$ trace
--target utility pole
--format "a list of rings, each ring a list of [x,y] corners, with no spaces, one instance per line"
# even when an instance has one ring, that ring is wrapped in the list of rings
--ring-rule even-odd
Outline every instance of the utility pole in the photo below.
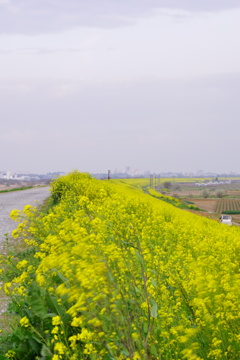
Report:
[[[160,192],[160,174],[158,174],[158,192]]]
[[[156,192],[157,190],[157,175],[155,173],[155,186],[154,187]]]
[[[153,175],[150,174],[150,188],[153,188]]]

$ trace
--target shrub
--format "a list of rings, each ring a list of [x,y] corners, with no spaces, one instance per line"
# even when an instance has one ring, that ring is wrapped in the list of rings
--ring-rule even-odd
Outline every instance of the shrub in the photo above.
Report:
[[[188,208],[192,210],[195,210],[200,211],[201,209],[195,205],[188,205]]]
[[[202,197],[204,198],[208,198],[209,196],[209,192],[207,190],[203,190],[202,193]]]
[[[163,183],[163,187],[166,189],[170,189],[172,187],[172,183],[168,181],[166,181]]]
[[[222,198],[224,194],[224,192],[220,190],[219,189],[216,193],[216,195],[218,198]]]
[[[240,214],[240,211],[234,210],[225,210],[227,211],[222,211],[222,214]]]

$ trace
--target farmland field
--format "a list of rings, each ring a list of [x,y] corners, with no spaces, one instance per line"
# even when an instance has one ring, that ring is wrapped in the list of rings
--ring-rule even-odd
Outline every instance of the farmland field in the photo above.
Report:
[[[215,212],[219,214],[223,213],[225,211],[240,211],[240,199],[221,199],[217,201],[215,209]]]
[[[184,178],[176,178],[178,177],[170,178],[160,177],[160,182],[161,184],[165,182],[182,183],[201,183],[209,181],[213,180],[211,179],[213,178],[198,178],[200,177],[192,178],[188,178],[190,177]],[[121,179],[120,181],[124,183],[136,186],[140,186],[150,184],[150,177],[145,177],[147,178],[133,178]],[[232,178],[228,177],[230,178],[219,178],[219,181],[234,180],[240,180],[240,178]],[[152,178],[155,182],[155,179],[158,180],[157,176],[153,175]]]
[[[212,179],[208,178],[159,178],[160,185],[161,184],[165,183],[163,182],[180,183],[201,183],[205,181],[209,181]],[[147,178],[131,178],[116,180],[126,184],[131,185],[138,187],[143,187],[150,186],[150,179],[149,177]],[[157,187],[158,179],[158,178],[154,176],[152,178],[153,185],[155,185],[155,183]]]
[[[152,185],[152,188],[160,189],[164,188],[165,183],[171,184],[171,187],[169,188],[170,196],[174,196],[174,194],[182,198],[186,197],[191,196],[198,198],[202,197],[201,195],[204,190],[208,191],[210,196],[215,195],[215,197],[218,190],[222,191],[226,195],[232,197],[240,197],[240,180],[237,178],[232,179],[230,178],[219,179],[219,181],[224,181],[218,185],[214,184],[210,186],[197,186],[196,184],[205,184],[209,183],[213,179],[207,178],[162,178],[152,177],[151,182],[149,178],[135,178],[121,179],[111,180],[114,181],[120,182],[123,184],[140,188],[145,190]],[[224,183],[227,180],[231,180],[231,183],[229,184]]]
[[[214,212],[216,207],[216,203],[219,201],[216,199],[188,199],[190,200],[199,208],[209,212]]]

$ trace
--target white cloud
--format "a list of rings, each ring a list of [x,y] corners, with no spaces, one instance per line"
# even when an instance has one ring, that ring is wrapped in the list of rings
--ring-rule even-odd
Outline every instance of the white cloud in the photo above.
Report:
[[[22,168],[41,171],[63,170],[67,171],[76,168],[86,171],[98,171],[109,168],[122,167],[130,163],[135,167],[154,171],[173,170],[189,171],[198,168],[213,170],[217,163],[221,172],[229,168],[238,172],[238,135],[240,131],[239,113],[240,53],[238,46],[240,9],[203,13],[197,11],[221,10],[222,5],[234,7],[235,1],[192,1],[116,0],[62,1],[13,1],[0,5],[0,32],[21,32],[27,35],[1,35],[0,68],[0,116],[1,121],[0,146],[3,168]],[[219,152],[223,146],[232,150],[227,163],[221,163]],[[38,32],[46,32],[37,36],[27,36]],[[181,4],[181,10],[175,10],[176,4]],[[9,10],[10,5],[15,7],[15,12]],[[161,10],[153,10],[161,4]],[[47,32],[65,30],[58,33]]]
[[[5,0],[0,0],[1,11],[0,12],[0,33],[12,33],[35,34],[60,31],[65,29],[79,26],[92,27],[117,27],[131,24],[135,18],[152,16],[152,10],[168,8],[194,12],[216,11],[240,7],[239,0],[204,0],[200,1],[186,0],[142,0],[141,2],[138,0],[87,0],[60,0],[56,2],[55,0],[13,0],[9,1]]]
[[[1,36],[1,54],[0,80],[19,79],[64,79],[68,80],[77,79],[86,83],[90,82],[121,81],[140,78],[170,78],[207,75],[240,71],[240,49],[236,46],[238,42],[240,9],[208,15],[192,17],[185,21],[175,21],[175,18],[170,18],[168,13],[157,15],[150,19],[138,19],[133,27],[109,29],[79,28],[70,30],[57,34],[42,34],[36,37],[24,36]]]

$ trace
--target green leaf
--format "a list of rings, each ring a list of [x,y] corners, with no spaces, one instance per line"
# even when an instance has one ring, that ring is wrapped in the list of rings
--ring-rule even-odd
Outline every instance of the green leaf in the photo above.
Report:
[[[52,356],[52,353],[50,349],[44,344],[42,347],[41,352],[41,356]]]
[[[153,355],[157,356],[158,354],[157,353],[157,349],[155,345],[153,343],[150,347],[150,351],[151,355]]]
[[[61,308],[57,302],[56,298],[49,293],[47,291],[46,296],[46,303],[49,309],[51,309],[54,313],[54,311],[59,314],[59,312],[61,309]]]
[[[151,282],[154,287],[157,287],[157,283],[156,282],[152,277]]]
[[[159,274],[156,272],[158,271],[152,270],[154,269],[149,269],[149,271],[153,273],[155,275]],[[154,251],[154,246],[153,249]]]
[[[68,278],[67,278],[58,271],[57,269],[53,268],[52,267],[52,271],[54,271],[62,282],[64,283],[67,288],[71,287],[70,286],[70,283]]]
[[[8,360],[8,358],[3,355],[0,355],[0,360]]]
[[[141,293],[141,292],[135,285],[134,288],[136,293]]]
[[[129,352],[125,349],[124,348],[121,352],[121,354],[125,356],[129,356]]]
[[[135,249],[135,253],[138,258],[141,264],[142,262],[143,264],[143,259],[139,252],[136,250]]]
[[[150,311],[151,317],[156,318],[157,318],[158,314],[158,307],[157,303],[153,300],[152,299],[152,304],[153,304],[151,308],[151,313]]]
[[[22,329],[20,328],[18,329],[14,332],[14,335],[21,341],[25,338],[25,334],[24,336]]]
[[[33,313],[34,313],[41,318],[43,318],[46,313],[47,313],[47,309],[42,299],[38,297],[38,298],[33,299],[32,297],[30,304],[30,305],[32,309]]]
[[[135,248],[135,246],[131,243],[126,241],[122,241],[122,243],[130,247]]]
[[[143,326],[143,330],[146,335],[148,332],[149,324],[146,322],[144,322]]]
[[[54,313],[46,313],[42,318],[43,320],[47,318],[52,318],[56,316],[58,314]]]
[[[141,254],[136,250],[135,249],[135,253],[143,269],[145,269],[145,265],[144,260]]]
[[[37,353],[39,353],[40,347],[39,341],[38,343],[35,339],[31,338],[29,338],[29,344],[33,350]]]
[[[37,336],[32,335],[32,338],[37,342],[40,344],[42,344],[42,342],[41,338],[37,338]]]

